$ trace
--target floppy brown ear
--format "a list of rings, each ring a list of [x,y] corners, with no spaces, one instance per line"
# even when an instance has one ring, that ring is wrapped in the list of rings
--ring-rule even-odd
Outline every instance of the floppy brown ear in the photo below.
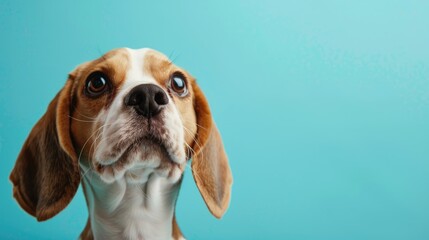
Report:
[[[193,85],[194,95],[194,105],[197,121],[197,134],[193,148],[195,153],[191,164],[194,179],[205,202],[211,213],[217,218],[221,218],[229,206],[232,182],[232,175],[220,134],[212,118],[207,100],[199,87],[194,81]]]
[[[79,169],[77,161],[77,157],[73,146],[70,134],[70,117],[71,92],[73,81],[69,79],[64,87],[50,103],[46,112],[33,128],[24,144],[9,178],[13,184],[13,194],[17,201],[24,210],[35,217],[40,221],[46,220],[54,216],[67,206],[75,194],[80,181]]]

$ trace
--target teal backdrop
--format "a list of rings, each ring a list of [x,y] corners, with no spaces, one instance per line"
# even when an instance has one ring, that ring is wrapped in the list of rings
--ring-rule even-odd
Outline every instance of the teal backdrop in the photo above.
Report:
[[[40,223],[25,213],[12,198],[12,187],[8,177],[23,143],[36,121],[41,117],[50,101],[64,84],[67,74],[78,64],[98,57],[106,51],[120,47],[140,48],[147,47],[159,50],[196,76],[209,101],[216,121],[224,140],[234,177],[232,199],[229,210],[221,221],[210,216],[187,168],[177,206],[177,221],[188,239],[288,239],[305,240],[383,239],[426,240],[429,236],[429,0],[295,1],[30,1],[0,0],[0,239],[76,239],[86,223],[87,209],[81,189],[67,208],[53,219]]]

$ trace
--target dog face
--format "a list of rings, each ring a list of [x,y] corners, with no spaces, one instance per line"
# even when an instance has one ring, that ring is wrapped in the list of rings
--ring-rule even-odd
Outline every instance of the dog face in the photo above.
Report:
[[[173,183],[179,182],[187,161],[192,157],[192,170],[195,181],[210,211],[217,217],[221,217],[228,207],[232,178],[228,162],[219,133],[212,119],[208,103],[193,77],[184,70],[176,66],[164,55],[151,49],[118,49],[109,52],[100,58],[80,65],[71,73],[64,87],[51,102],[46,113],[33,128],[22,149],[10,177],[14,185],[14,196],[24,209],[39,220],[45,220],[53,216],[66,207],[74,195],[80,182],[80,167],[91,169],[107,184],[123,178],[130,184],[138,184],[146,182],[150,174],[157,174],[166,178]]]
[[[109,53],[100,59],[80,66],[74,73],[75,89],[75,109],[71,123],[72,136],[75,141],[75,146],[81,150],[80,159],[89,161],[88,164],[108,183],[124,177],[130,183],[144,183],[150,174],[154,173],[165,176],[172,181],[178,181],[183,172],[187,157],[197,133],[197,126],[196,117],[193,105],[193,85],[195,81],[187,72],[171,63],[164,55],[149,49],[132,50],[128,49],[119,49]]]

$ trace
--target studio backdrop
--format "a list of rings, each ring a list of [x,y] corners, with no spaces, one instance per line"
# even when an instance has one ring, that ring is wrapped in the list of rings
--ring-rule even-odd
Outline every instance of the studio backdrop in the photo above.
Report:
[[[138,48],[149,47],[164,53],[177,65],[186,69],[194,76],[207,98],[227,152],[234,179],[229,209],[221,220],[214,218],[207,209],[187,166],[176,208],[177,221],[187,239],[292,239],[297,240],[390,239],[429,239],[429,13],[429,1],[408,0],[314,1],[24,1],[0,0],[0,239],[77,239],[86,223],[88,213],[81,187],[67,209],[46,222],[38,222],[19,207],[12,195],[12,185],[9,176],[25,139],[50,102],[65,83],[68,74],[79,64],[99,57],[109,50],[121,47]]]

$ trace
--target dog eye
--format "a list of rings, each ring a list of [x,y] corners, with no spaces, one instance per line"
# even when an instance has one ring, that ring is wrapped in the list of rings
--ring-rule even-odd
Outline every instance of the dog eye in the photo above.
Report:
[[[99,72],[95,72],[91,74],[90,74],[86,82],[86,94],[91,97],[97,97],[99,96],[108,90],[108,79],[103,73]]]
[[[183,97],[187,95],[188,91],[186,86],[186,82],[184,76],[178,73],[176,73],[172,75],[170,82],[170,89],[174,91],[176,93],[181,97]]]

